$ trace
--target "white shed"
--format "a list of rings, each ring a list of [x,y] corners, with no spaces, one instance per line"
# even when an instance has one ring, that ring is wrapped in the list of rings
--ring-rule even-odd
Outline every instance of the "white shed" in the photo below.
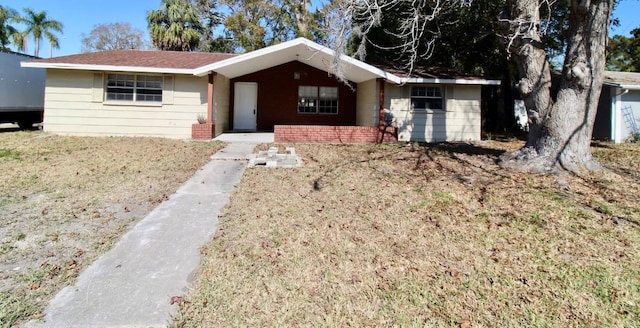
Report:
[[[634,133],[632,120],[635,120],[635,125],[640,127],[640,73],[628,72],[618,72],[606,71],[597,114],[593,132],[593,138],[599,140],[609,140],[618,143],[623,142],[631,137]]]

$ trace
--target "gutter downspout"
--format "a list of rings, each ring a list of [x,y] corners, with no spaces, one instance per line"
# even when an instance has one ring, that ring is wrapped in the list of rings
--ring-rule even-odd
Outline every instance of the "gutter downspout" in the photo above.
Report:
[[[384,102],[385,98],[385,79],[381,78],[377,79],[379,91],[378,92],[378,126],[382,131],[385,127]]]
[[[208,81],[207,100],[208,98],[207,105],[207,123],[210,124],[214,124],[215,120],[213,116],[214,112],[214,104],[215,100],[214,95],[214,83],[215,77],[217,73],[216,72],[212,72],[208,74]]]

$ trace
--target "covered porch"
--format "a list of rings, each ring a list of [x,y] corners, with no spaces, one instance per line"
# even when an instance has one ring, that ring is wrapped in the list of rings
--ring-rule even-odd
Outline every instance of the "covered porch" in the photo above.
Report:
[[[215,129],[215,135],[225,132],[273,132],[275,142],[319,142],[342,143],[387,142],[396,140],[395,129],[384,124],[384,89],[386,81],[397,83],[395,76],[367,64],[346,56],[341,57],[341,70],[346,81],[340,81],[334,76],[332,63],[335,59],[331,50],[304,39],[297,39],[211,64],[198,69],[195,74],[201,76],[208,75],[208,98],[207,123]],[[220,99],[226,94],[227,101]]]

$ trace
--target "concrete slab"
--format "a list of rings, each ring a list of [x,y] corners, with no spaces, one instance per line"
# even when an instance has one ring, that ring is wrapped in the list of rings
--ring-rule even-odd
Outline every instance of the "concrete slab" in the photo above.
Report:
[[[274,133],[263,133],[257,132],[255,133],[224,133],[215,138],[214,140],[217,140],[230,143],[252,143],[256,144],[265,143],[274,143]]]
[[[210,159],[223,160],[239,160],[243,161],[248,160],[254,149],[258,145],[255,143],[245,143],[243,142],[239,143],[235,142],[231,142],[224,148],[212,155]]]
[[[243,143],[232,143],[212,157],[212,161],[207,164],[163,203],[158,206],[119,240],[114,247],[81,273],[75,285],[67,287],[60,291],[50,303],[45,311],[44,321],[30,321],[25,327],[165,327],[177,310],[177,304],[171,304],[171,297],[183,295],[193,274],[200,262],[200,247],[210,241],[218,227],[218,215],[226,204],[235,185],[239,182],[246,167],[246,158],[257,144]]]
[[[256,154],[252,154],[248,156],[249,162],[247,167],[251,168],[256,167],[263,167],[274,168],[278,167],[283,168],[288,168],[301,167],[303,163],[302,159],[296,155],[295,148],[293,147],[287,147],[284,153],[279,153],[277,147],[270,147],[268,151],[260,151]]]

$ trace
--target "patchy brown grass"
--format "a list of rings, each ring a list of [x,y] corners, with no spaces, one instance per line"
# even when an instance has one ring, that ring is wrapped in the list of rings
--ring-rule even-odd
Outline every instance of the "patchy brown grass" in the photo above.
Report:
[[[48,300],[63,286],[72,283],[79,272],[108,249],[119,236],[172,193],[200,167],[209,160],[209,156],[222,147],[220,143],[190,142],[151,138],[89,138],[52,136],[41,132],[0,132],[0,327],[8,327],[24,320],[38,316]]]
[[[640,193],[638,182],[640,146],[600,144],[593,150],[603,163],[617,173],[586,173],[581,176],[533,175],[503,171],[494,162],[505,149],[517,149],[521,144],[488,141],[473,145],[451,144],[413,146],[391,145],[344,146],[294,145],[306,164],[300,169],[249,169],[235,191],[214,241],[206,249],[199,277],[182,304],[174,327],[249,326],[446,326],[479,327],[485,326],[626,327],[640,324]]]

